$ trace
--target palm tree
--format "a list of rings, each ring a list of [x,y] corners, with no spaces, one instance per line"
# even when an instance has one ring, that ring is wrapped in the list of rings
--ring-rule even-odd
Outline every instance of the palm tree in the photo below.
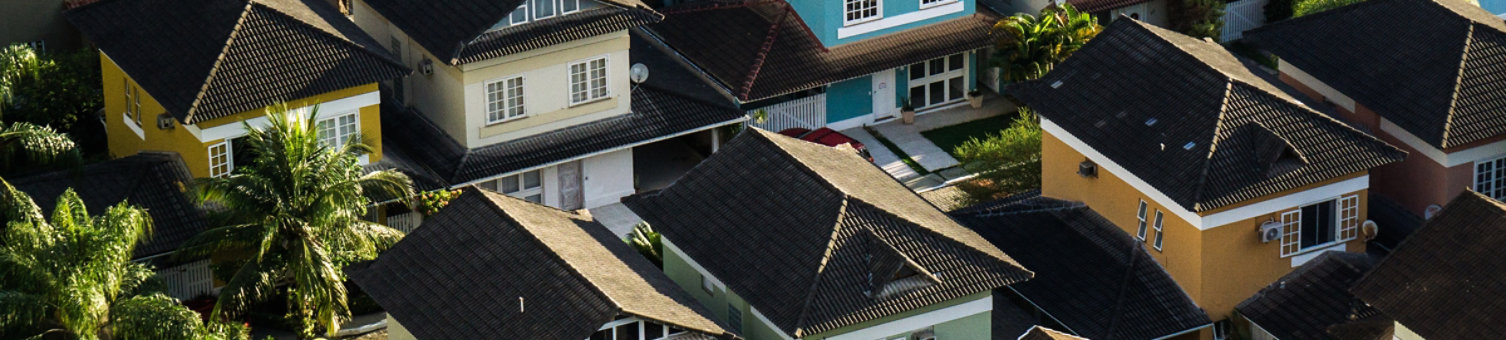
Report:
[[[198,187],[200,197],[226,217],[227,224],[204,232],[185,242],[177,256],[194,257],[215,254],[230,254],[240,259],[219,264],[232,266],[234,274],[229,277],[211,314],[214,319],[227,321],[247,311],[249,306],[267,299],[277,287],[286,285],[288,310],[302,325],[297,331],[302,337],[312,337],[320,327],[330,336],[338,331],[341,320],[348,317],[342,267],[353,262],[372,259],[403,236],[401,231],[362,220],[372,195],[391,197],[414,197],[411,180],[401,173],[389,170],[364,174],[357,157],[373,150],[358,137],[343,145],[322,144],[314,119],[317,108],[304,117],[289,112],[283,104],[268,108],[269,126],[263,129],[245,125],[249,133],[245,141],[252,158],[248,166],[238,168],[229,177],[204,179]]]
[[[6,222],[0,236],[0,294],[0,335],[38,338],[57,336],[86,339],[135,338],[156,339],[198,339],[212,336],[201,324],[197,315],[160,291],[161,286],[148,266],[130,261],[136,244],[151,232],[151,219],[145,211],[123,202],[110,208],[101,216],[89,216],[83,202],[73,190],[64,191],[50,219],[44,219],[42,211],[28,196],[0,178],[0,219]]]
[[[994,25],[994,30],[1001,33],[994,59],[996,65],[1004,69],[1004,78],[1009,81],[1021,81],[1039,78],[1084,45],[1103,29],[1091,14],[1080,12],[1070,4],[1063,4],[1044,8],[1039,16],[1021,13],[1002,19]]]
[[[9,124],[0,123],[0,173],[4,173],[31,165],[39,165],[77,160],[77,154],[74,142],[65,134],[57,132],[49,127],[36,125],[24,122],[17,122]]]

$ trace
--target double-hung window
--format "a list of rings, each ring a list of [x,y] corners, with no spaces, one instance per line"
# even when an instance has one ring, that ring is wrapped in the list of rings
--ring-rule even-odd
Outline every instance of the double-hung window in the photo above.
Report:
[[[1281,247],[1283,257],[1357,238],[1359,221],[1357,194],[1342,197],[1303,206],[1281,214],[1281,220],[1283,228]]]
[[[1155,236],[1153,246],[1158,252],[1163,249],[1164,232],[1163,227],[1163,214],[1161,210],[1157,210],[1155,214],[1154,227],[1155,232]]]
[[[503,177],[497,180],[481,183],[481,187],[536,203],[542,204],[543,193],[542,189],[541,170],[534,170],[515,175]]]
[[[1138,219],[1138,225],[1137,238],[1142,241],[1146,240],[1147,226],[1147,205],[1145,201],[1141,200],[1139,203],[1137,215]]]
[[[526,116],[526,111],[524,103],[524,78],[519,76],[494,81],[486,84],[487,116],[487,123],[492,124]]]
[[[1475,191],[1498,200],[1506,201],[1506,155],[1492,159],[1482,160],[1475,162]]]
[[[608,97],[607,81],[607,58],[603,56],[569,64],[570,104],[573,105],[592,101]]]
[[[356,113],[348,113],[329,118],[321,119],[316,122],[316,126],[322,143],[331,147],[339,147],[351,142],[359,130],[358,117]]]
[[[141,124],[141,117],[142,113],[141,106],[141,101],[139,88],[131,85],[129,79],[123,79],[123,87],[125,115],[139,127]]]
[[[844,0],[844,25],[851,25],[876,20],[881,18],[882,7],[882,0]]]

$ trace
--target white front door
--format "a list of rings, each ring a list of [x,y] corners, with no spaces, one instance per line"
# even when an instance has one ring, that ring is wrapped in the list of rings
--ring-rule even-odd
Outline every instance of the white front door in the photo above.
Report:
[[[895,91],[893,85],[895,78],[895,69],[888,69],[876,73],[872,75],[872,90],[871,95],[873,103],[874,122],[894,117],[897,110]]]
[[[560,164],[557,168],[560,186],[561,204],[560,208],[564,210],[575,210],[583,208],[583,193],[582,186],[581,161],[573,161]]]

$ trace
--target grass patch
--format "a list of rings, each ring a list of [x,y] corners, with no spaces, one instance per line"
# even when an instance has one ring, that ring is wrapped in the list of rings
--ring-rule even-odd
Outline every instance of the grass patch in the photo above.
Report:
[[[874,130],[868,127],[864,127],[864,129],[876,138],[882,145],[893,153],[904,163],[921,176],[927,175],[930,173],[915,161],[895,144]]]
[[[1002,130],[1008,128],[1011,120],[1015,115],[1004,114],[978,120],[921,132],[923,136],[954,157],[958,157],[954,151],[956,147],[973,138],[983,139],[990,134],[997,134]]]

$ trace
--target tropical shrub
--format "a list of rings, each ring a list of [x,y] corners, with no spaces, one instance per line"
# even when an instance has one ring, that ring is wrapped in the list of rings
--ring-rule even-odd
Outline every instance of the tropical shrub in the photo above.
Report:
[[[976,178],[959,186],[967,195],[965,204],[985,201],[1000,198],[1000,196],[1040,187],[1041,173],[1041,129],[1038,117],[1027,108],[1021,107],[1018,115],[1008,127],[995,134],[990,134],[984,138],[974,138],[956,147],[953,152],[965,170],[978,174]]]
[[[12,123],[25,122],[71,133],[74,138],[94,138],[81,142],[86,145],[102,147],[104,142],[101,130],[94,115],[103,105],[101,90],[100,66],[97,54],[89,50],[69,53],[38,53],[26,45],[16,44],[0,49],[0,122]]]
[[[1293,8],[1295,4],[1295,0],[1270,0],[1267,4],[1263,6],[1263,11],[1267,24],[1277,22],[1291,18],[1293,14]]]
[[[438,190],[420,193],[418,197],[418,211],[425,216],[431,216],[447,205],[450,201],[459,196],[461,189],[450,190],[440,189]]]
[[[657,266],[662,267],[662,236],[657,232],[646,222],[641,222],[634,226],[634,227],[627,240],[629,244],[641,254],[648,258]]]
[[[1292,10],[1292,17],[1300,17],[1337,8],[1362,2],[1365,0],[1296,0]]]
[[[1224,25],[1222,18],[1224,14],[1225,0],[1172,0],[1168,2],[1169,20],[1173,30],[1193,37],[1219,39]]]
[[[1042,10],[1039,16],[1021,13],[1002,19],[994,25],[993,30],[999,34],[995,53],[991,59],[994,66],[1002,67],[1004,80],[1015,82],[1040,78],[1056,65],[1068,58],[1102,30],[1095,17],[1090,14],[1081,12],[1070,4],[1063,3],[1059,6],[1048,7]]]

